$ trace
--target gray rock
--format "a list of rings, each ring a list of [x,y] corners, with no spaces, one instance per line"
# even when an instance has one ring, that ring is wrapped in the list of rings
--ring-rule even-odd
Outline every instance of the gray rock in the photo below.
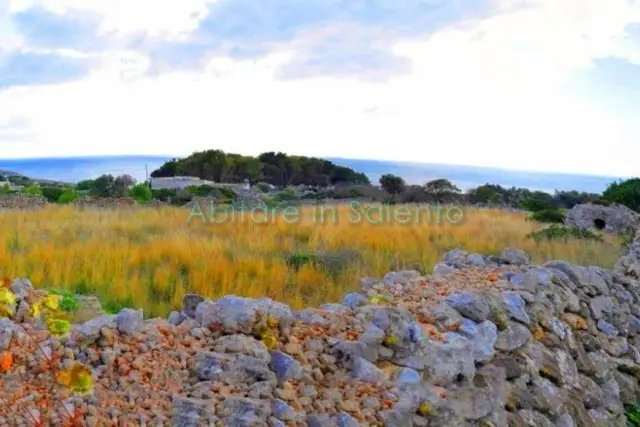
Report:
[[[446,264],[450,264],[462,261],[465,257],[466,257],[467,253],[465,250],[459,249],[454,249],[444,254],[444,261]]]
[[[444,343],[428,340],[422,341],[413,353],[404,358],[394,359],[395,363],[400,366],[406,367],[425,372],[426,377],[434,381],[451,382],[459,376],[461,376],[469,380],[473,379],[475,372],[474,352],[470,341],[459,335],[459,339],[448,343]]]
[[[339,313],[348,313],[352,310],[351,309],[341,304],[334,303],[330,303],[328,304],[324,304],[320,305],[320,309],[332,312]]]
[[[274,399],[272,406],[272,412],[274,416],[280,420],[286,421],[293,420],[296,416],[296,411],[290,406],[285,402],[279,399]]]
[[[300,363],[285,353],[278,351],[273,351],[271,354],[271,361],[270,365],[276,375],[279,384],[282,384],[286,380],[298,378],[301,376],[302,370]]]
[[[0,318],[0,351],[4,351],[8,350],[11,344],[12,339],[16,338],[16,335],[20,334],[23,331],[21,327],[17,325],[9,319],[5,318]]]
[[[181,324],[186,318],[187,316],[180,312],[174,311],[172,311],[169,315],[167,321],[171,324],[177,326]]]
[[[214,413],[214,407],[209,400],[205,400],[190,398],[179,396],[173,396],[172,402],[173,408],[173,426],[190,427],[198,425],[208,425],[213,424],[215,420]]]
[[[466,258],[465,263],[471,266],[485,266],[486,264],[485,260],[483,256],[479,254],[468,254]]]
[[[523,325],[516,323],[512,323],[504,330],[500,331],[495,346],[496,349],[504,351],[512,351],[525,346],[532,336],[529,330]]]
[[[445,299],[450,305],[464,316],[476,322],[482,322],[488,319],[491,312],[490,307],[484,296],[480,293],[472,292],[464,292],[450,295]]]
[[[107,327],[115,323],[115,316],[109,315],[105,315],[90,320],[84,323],[75,329],[77,333],[77,340],[83,344],[90,344],[96,341],[100,336],[100,331],[103,327]]]
[[[352,293],[345,296],[342,303],[345,306],[351,309],[355,309],[361,306],[368,305],[368,299],[363,295],[359,293]]]
[[[597,320],[602,319],[604,315],[612,312],[616,309],[616,305],[610,297],[603,296],[599,296],[592,299],[589,303],[593,317]]]
[[[491,360],[495,353],[494,346],[497,340],[498,332],[496,325],[487,320],[478,324],[466,318],[459,328],[458,333],[468,339],[471,343],[474,354],[474,358],[476,362],[485,362]]]
[[[117,314],[115,320],[117,325],[117,329],[122,333],[130,335],[136,333],[143,327],[144,323],[143,311],[142,309],[136,310],[124,308]]]
[[[266,421],[272,412],[271,406],[268,401],[261,400],[242,397],[227,397],[222,404],[221,412],[220,414],[225,426],[235,426],[266,425]]]
[[[524,265],[529,264],[530,260],[529,256],[523,251],[519,249],[512,248],[508,248],[503,250],[500,256],[505,262],[511,265]]]
[[[197,306],[204,301],[204,298],[198,295],[194,294],[184,294],[182,301],[183,308],[183,312],[186,316],[191,318],[195,318],[195,314]]]
[[[433,273],[434,276],[446,276],[454,272],[455,268],[446,264],[442,263],[441,264],[437,264],[434,266]]]
[[[366,359],[360,357],[355,359],[353,363],[351,373],[352,377],[360,381],[371,383],[375,384],[380,382],[383,376],[383,372]]]
[[[618,336],[619,332],[616,330],[614,326],[602,319],[598,320],[597,325],[598,329],[605,333],[609,338],[613,338],[617,336]]]
[[[214,328],[229,333],[243,333],[250,334],[257,323],[259,319],[263,319],[269,316],[282,320],[293,320],[293,315],[290,310],[286,305],[278,303],[266,298],[256,300],[248,298],[233,296],[226,296],[214,302],[207,300],[199,303],[195,311],[195,319],[201,326]]]
[[[528,272],[526,273],[517,273],[510,276],[509,281],[510,285],[515,289],[519,291],[527,291],[532,293],[536,292],[538,285],[538,279],[534,273]]]
[[[10,286],[10,289],[15,295],[18,300],[22,300],[26,298],[30,293],[33,289],[33,286],[29,280],[25,278],[18,278],[13,281]]]
[[[525,303],[519,293],[515,292],[508,291],[503,293],[503,301],[511,318],[512,318],[527,325],[531,323],[529,316],[525,310]]]
[[[215,352],[220,353],[235,353],[242,354],[254,357],[268,363],[272,360],[269,351],[263,343],[250,336],[239,334],[234,335],[222,336],[214,341],[212,347]]]
[[[417,384],[421,382],[421,376],[419,372],[413,369],[409,368],[399,368],[396,374],[396,381],[401,384]]]

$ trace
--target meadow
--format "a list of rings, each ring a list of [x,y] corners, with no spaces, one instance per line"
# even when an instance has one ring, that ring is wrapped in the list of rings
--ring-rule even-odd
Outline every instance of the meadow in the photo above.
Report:
[[[369,211],[356,210],[348,206],[335,207],[323,213],[312,207],[283,211],[269,215],[220,212],[213,216],[207,211],[194,212],[183,208],[145,208],[126,210],[82,210],[67,206],[53,206],[37,211],[0,211],[0,277],[27,277],[36,287],[61,289],[83,294],[97,294],[107,309],[115,311],[124,306],[144,308],[146,317],[164,315],[179,307],[184,293],[196,293],[213,299],[230,294],[254,297],[269,297],[289,304],[296,309],[340,300],[346,293],[356,290],[362,277],[382,277],[389,271],[408,268],[430,273],[446,251],[457,247],[484,254],[498,253],[506,247],[518,247],[528,252],[536,264],[558,258],[579,264],[611,267],[623,252],[620,242],[610,237],[603,242],[577,240],[535,241],[525,239],[526,234],[541,228],[540,224],[526,221],[526,213],[454,208],[436,217],[435,211],[418,207],[399,206],[392,208],[375,206]]]

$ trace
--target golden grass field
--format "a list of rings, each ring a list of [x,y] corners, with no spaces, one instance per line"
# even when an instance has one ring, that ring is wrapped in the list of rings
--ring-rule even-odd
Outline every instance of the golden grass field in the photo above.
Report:
[[[147,316],[166,315],[172,309],[180,307],[182,296],[189,292],[215,298],[230,294],[254,297],[267,296],[290,304],[297,309],[310,305],[340,301],[343,295],[358,288],[360,278],[365,276],[380,277],[394,269],[415,268],[428,273],[447,250],[458,247],[485,254],[498,253],[505,247],[517,247],[529,252],[536,263],[562,258],[573,263],[611,267],[622,253],[622,246],[612,238],[603,243],[574,240],[536,243],[523,237],[542,226],[525,221],[525,214],[494,210],[450,211],[452,222],[462,213],[462,219],[454,224],[448,221],[443,209],[439,225],[432,209],[430,220],[424,210],[418,218],[416,208],[399,207],[412,210],[409,224],[401,224],[408,212],[395,211],[397,220],[379,224],[361,215],[359,222],[349,206],[340,206],[334,213],[326,212],[323,223],[314,208],[304,208],[298,221],[294,221],[294,210],[267,220],[261,215],[234,221],[218,218],[216,223],[206,222],[185,208],[169,208],[121,210],[81,210],[71,207],[52,206],[40,211],[9,211],[0,213],[0,277],[28,277],[36,287],[48,287],[98,295],[108,307],[143,307]],[[301,265],[297,270],[286,263],[289,253],[327,253],[333,261],[327,266]]]

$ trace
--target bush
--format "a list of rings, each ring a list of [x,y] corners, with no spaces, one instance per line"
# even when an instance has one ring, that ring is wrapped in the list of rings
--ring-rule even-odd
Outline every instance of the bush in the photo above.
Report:
[[[152,198],[166,202],[168,202],[171,200],[176,198],[177,194],[175,190],[167,189],[161,189],[159,190],[151,190],[152,194]]]
[[[57,203],[64,204],[66,204],[74,202],[78,198],[78,194],[71,188],[66,188],[63,192],[59,197],[57,200]]]
[[[633,178],[626,180],[612,183],[603,193],[603,199],[610,202],[624,205],[636,211],[640,211],[640,178]]]
[[[589,230],[584,230],[577,227],[571,227],[567,228],[560,226],[554,224],[547,228],[539,231],[528,234],[526,237],[535,241],[560,239],[567,240],[571,238],[581,239],[602,242],[603,240],[601,236]]]
[[[42,195],[46,198],[48,202],[52,203],[56,203],[64,191],[65,189],[61,187],[43,187],[42,190]]]
[[[295,200],[297,197],[296,192],[292,189],[284,189],[274,196],[275,201],[288,201]]]
[[[543,223],[553,223],[560,224],[564,223],[566,216],[565,212],[558,209],[546,209],[540,211],[534,212],[529,218],[530,220]]]
[[[267,193],[270,191],[271,187],[268,183],[262,182],[261,182],[254,185],[259,191],[263,193]]]
[[[33,195],[38,195],[42,196],[43,195],[42,188],[38,187],[40,186],[34,185],[33,184],[27,187],[28,188],[23,189],[23,193]]]
[[[142,184],[138,184],[134,186],[129,190],[129,195],[135,199],[139,203],[145,203],[149,202],[152,198],[152,193],[150,189],[146,185]]]
[[[232,190],[228,188],[220,187],[222,188],[217,188],[218,191],[222,196],[223,197],[227,199],[236,200],[237,196],[237,194]]]

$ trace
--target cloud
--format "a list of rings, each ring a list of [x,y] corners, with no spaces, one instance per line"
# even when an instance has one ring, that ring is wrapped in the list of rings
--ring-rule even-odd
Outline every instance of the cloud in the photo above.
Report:
[[[87,75],[89,71],[89,63],[82,59],[73,58],[56,54],[17,52],[10,52],[4,54],[0,53],[0,90],[15,86],[26,86],[56,84],[63,83],[79,79]]]
[[[32,130],[30,121],[26,117],[20,116],[13,116],[0,121],[0,143],[19,142],[31,141],[35,135]]]
[[[316,0],[300,1],[280,0],[220,0],[208,5],[208,11],[195,30],[182,40],[165,41],[148,37],[145,42],[153,60],[153,71],[200,68],[213,57],[231,57],[239,60],[260,58],[275,52],[289,52],[291,59],[276,75],[281,78],[308,78],[318,76],[358,76],[370,80],[384,79],[388,76],[409,72],[411,68],[410,59],[396,56],[392,51],[393,44],[400,40],[432,33],[446,24],[452,24],[491,10],[489,0],[406,0]]]
[[[71,49],[79,51],[89,51],[107,47],[107,40],[99,33],[101,18],[97,13],[89,11],[73,9],[67,10],[63,13],[56,13],[41,6],[36,6],[11,15],[17,30],[21,33],[28,45],[33,48],[58,49]]]

